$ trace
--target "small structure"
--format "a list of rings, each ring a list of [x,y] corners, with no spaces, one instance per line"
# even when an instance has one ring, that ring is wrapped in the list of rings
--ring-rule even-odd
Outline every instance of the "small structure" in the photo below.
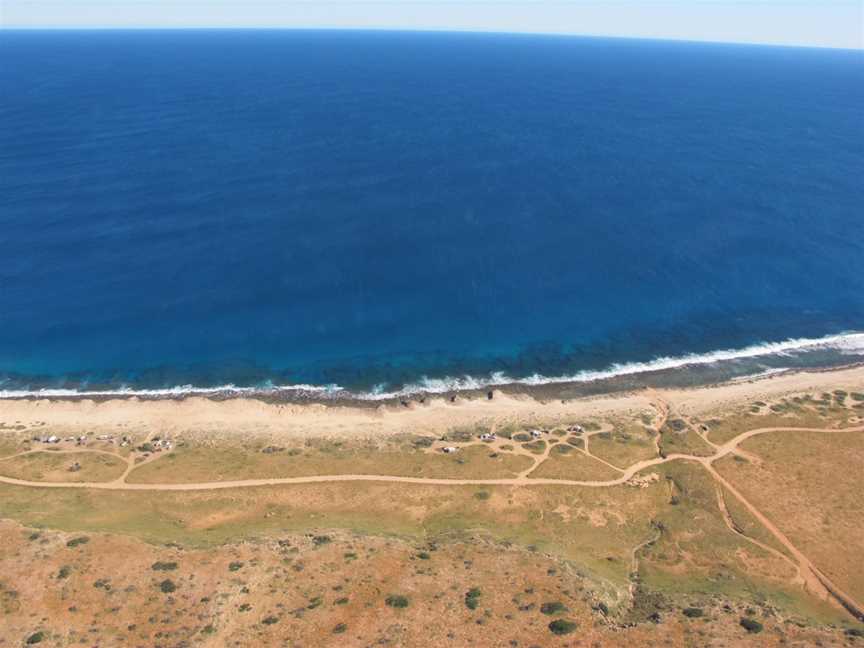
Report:
[[[81,466],[79,462],[76,461],[70,466],[69,471],[72,472],[77,472],[81,470]]]
[[[442,452],[449,454],[450,454],[454,453],[458,451],[458,448],[452,446],[442,447]]]
[[[531,436],[534,438],[538,438],[541,437],[541,431],[537,430],[532,430],[531,432]]]
[[[493,441],[497,438],[495,433],[484,433],[480,435],[480,440],[485,442],[489,442]]]

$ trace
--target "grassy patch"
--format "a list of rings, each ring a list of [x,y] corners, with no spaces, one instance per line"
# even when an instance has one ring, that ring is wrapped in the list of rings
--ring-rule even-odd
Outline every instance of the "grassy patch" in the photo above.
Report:
[[[575,480],[598,481],[614,479],[620,477],[621,473],[582,452],[576,451],[568,454],[552,453],[529,475],[533,478],[550,478]]]
[[[447,478],[504,478],[513,476],[531,465],[530,459],[523,456],[503,454],[490,459],[488,446],[482,445],[467,446],[451,456],[415,448],[408,444],[377,447],[346,445],[337,447],[321,445],[303,448],[300,452],[265,453],[253,447],[214,447],[195,445],[179,448],[172,452],[170,462],[165,458],[146,464],[132,471],[128,478],[130,483],[197,483],[210,481],[348,474],[376,474],[402,476]]]
[[[864,433],[826,433],[795,431],[783,431],[765,434],[749,439],[741,446],[762,459],[761,465],[725,460],[717,462],[716,468],[725,477],[752,503],[779,527],[799,549],[835,582],[857,600],[864,600],[864,565],[859,558],[864,552],[864,537],[861,533],[861,521],[864,517],[864,506],[860,494],[864,488]]]
[[[114,480],[122,475],[126,468],[126,463],[120,458],[98,453],[85,452],[65,453],[54,453],[46,451],[40,451],[9,459],[0,463],[0,475],[30,481],[63,482],[101,482]],[[81,469],[70,470],[76,462]]]
[[[590,438],[589,445],[592,454],[608,462],[621,468],[625,468],[639,461],[657,456],[656,450],[652,436],[652,432],[639,425],[619,423],[608,436],[600,435],[595,435]]]
[[[674,454],[683,454],[701,456],[711,456],[715,451],[697,433],[688,428],[678,432],[667,425],[661,432],[659,442],[661,456],[668,456]]]

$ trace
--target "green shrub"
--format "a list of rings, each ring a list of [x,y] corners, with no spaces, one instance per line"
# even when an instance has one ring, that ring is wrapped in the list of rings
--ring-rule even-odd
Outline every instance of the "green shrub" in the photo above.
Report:
[[[65,579],[70,575],[71,571],[71,567],[67,565],[63,565],[59,570],[57,575],[57,579]]]
[[[746,617],[742,617],[739,622],[742,627],[750,633],[758,633],[763,630],[763,626],[760,622]]]
[[[554,602],[547,602],[542,604],[540,609],[541,613],[548,615],[554,615],[562,613],[569,611],[567,607],[560,602],[556,601]]]
[[[387,596],[385,600],[386,605],[395,608],[405,608],[409,606],[409,600],[406,596],[394,594],[390,594],[392,595]]]
[[[347,624],[343,623],[339,623],[332,630],[333,634],[341,634],[347,631]]]
[[[475,587],[468,591],[465,595],[464,601],[467,608],[473,610],[477,608],[479,604],[479,600],[482,595],[481,589]]]
[[[271,625],[275,624],[279,622],[279,618],[275,616],[268,616],[262,620],[262,623],[266,625]]]
[[[67,547],[74,548],[86,544],[90,541],[89,537],[82,536],[69,540],[66,544]]]
[[[313,537],[313,542],[316,546],[320,546],[332,542],[332,538],[325,535],[317,536]]]
[[[488,500],[491,496],[489,492],[487,491],[479,491],[474,494],[475,498],[479,500]]]
[[[686,617],[691,618],[698,618],[703,616],[703,610],[699,608],[693,607],[683,608],[682,612]]]
[[[178,565],[176,562],[166,562],[156,561],[151,567],[152,570],[157,571],[172,571],[177,569]]]
[[[349,598],[345,597],[343,597],[334,601],[335,606],[336,605],[345,605],[349,603]]]
[[[44,634],[41,630],[29,636],[26,640],[26,644],[30,645],[37,644],[42,642],[44,638]]]
[[[228,568],[230,572],[235,572],[240,570],[244,566],[244,562],[234,561],[229,564]]]
[[[429,553],[424,551],[422,551],[417,554],[417,558],[421,560],[429,560],[431,557]]]
[[[162,581],[159,585],[160,590],[164,593],[171,593],[176,591],[177,587],[175,583],[169,579],[167,579]]]
[[[564,635],[572,633],[577,627],[577,623],[563,619],[556,619],[549,624],[548,627],[551,632],[556,635]]]

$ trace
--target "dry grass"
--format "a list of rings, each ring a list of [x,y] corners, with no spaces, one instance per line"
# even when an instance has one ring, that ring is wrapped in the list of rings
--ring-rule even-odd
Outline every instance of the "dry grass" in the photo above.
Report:
[[[30,481],[63,482],[100,482],[111,481],[121,476],[126,468],[126,464],[122,459],[99,453],[78,452],[72,453],[53,453],[49,451],[40,451],[19,456],[0,462],[0,475]],[[80,466],[80,470],[74,472],[69,469],[77,462]]]
[[[592,454],[620,468],[625,468],[637,462],[657,456],[653,435],[657,434],[638,424],[619,424],[611,432],[592,435],[589,439],[589,447]]]
[[[375,474],[401,476],[447,478],[508,478],[530,467],[531,459],[507,453],[494,453],[484,445],[465,446],[458,453],[451,455],[405,447],[319,444],[297,448],[290,448],[269,454],[258,448],[227,444],[216,446],[191,445],[177,448],[174,452],[134,470],[127,480],[134,483],[196,483],[247,479],[349,474]]]
[[[855,402],[845,398],[842,404],[832,394],[830,398],[805,394],[769,402],[759,401],[739,409],[704,417],[702,421],[709,428],[708,437],[713,443],[722,444],[751,429],[770,427],[802,427],[818,428],[847,425],[851,417],[855,417],[855,411],[851,406]]]
[[[864,600],[864,564],[860,558],[864,553],[864,536],[862,524],[864,517],[864,500],[860,497],[864,489],[864,433],[823,434],[806,432],[777,432],[754,437],[743,444],[743,448],[761,458],[762,464],[758,465],[728,458],[716,463],[717,469],[788,536],[793,543],[833,580],[858,600]]]
[[[610,467],[574,448],[569,453],[563,454],[553,449],[548,458],[539,465],[529,476],[535,478],[567,479],[585,481],[602,481],[615,479],[621,476],[621,472]]]
[[[716,451],[695,432],[689,428],[681,431],[676,431],[665,427],[661,432],[659,442],[661,456],[666,456],[674,454],[685,454],[699,456],[710,456]]]

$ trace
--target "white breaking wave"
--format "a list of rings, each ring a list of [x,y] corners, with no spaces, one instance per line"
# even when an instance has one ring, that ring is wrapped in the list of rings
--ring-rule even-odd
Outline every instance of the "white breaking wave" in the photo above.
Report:
[[[512,378],[501,372],[492,373],[486,378],[468,376],[438,379],[423,378],[418,382],[393,392],[374,392],[367,394],[356,394],[359,399],[380,400],[422,393],[443,393],[514,384],[537,386],[564,383],[583,383],[623,376],[719,362],[773,355],[790,355],[794,353],[824,349],[838,351],[845,354],[864,353],[864,333],[845,333],[819,338],[804,338],[790,339],[782,342],[757,344],[738,349],[721,350],[700,354],[688,354],[676,357],[661,357],[650,361],[615,364],[604,370],[584,370],[573,374],[550,377],[538,374],[522,378]]]
[[[216,395],[239,396],[251,396],[284,392],[299,392],[331,397],[346,397],[364,400],[386,400],[420,394],[436,394],[474,390],[513,384],[532,386],[566,383],[583,383],[630,375],[674,369],[689,366],[767,356],[790,356],[797,353],[821,350],[829,350],[847,354],[864,353],[864,333],[851,332],[818,338],[800,338],[777,342],[755,344],[739,349],[720,350],[699,354],[695,353],[674,357],[662,357],[646,362],[618,363],[602,370],[584,370],[570,375],[548,376],[537,374],[522,378],[513,378],[502,372],[494,372],[485,377],[468,376],[437,378],[422,377],[419,381],[394,391],[387,391],[380,385],[368,392],[354,392],[337,385],[310,385],[306,384],[241,387],[229,385],[206,388],[187,385],[161,389],[135,389],[126,387],[110,390],[41,389],[37,390],[0,390],[0,399],[36,397],[51,398],[90,396],[103,396],[168,398]],[[788,369],[772,369],[752,376],[757,377]]]
[[[109,390],[82,390],[55,388],[49,388],[34,390],[0,390],[0,399],[34,397],[55,398],[89,396],[102,397],[106,396],[170,398],[189,396],[228,395],[240,396],[247,395],[252,396],[265,393],[292,391],[326,394],[344,391],[341,387],[330,385],[326,386],[299,384],[295,385],[273,386],[240,387],[231,384],[215,387],[198,387],[191,385],[176,386],[171,388],[141,389],[125,387]]]

